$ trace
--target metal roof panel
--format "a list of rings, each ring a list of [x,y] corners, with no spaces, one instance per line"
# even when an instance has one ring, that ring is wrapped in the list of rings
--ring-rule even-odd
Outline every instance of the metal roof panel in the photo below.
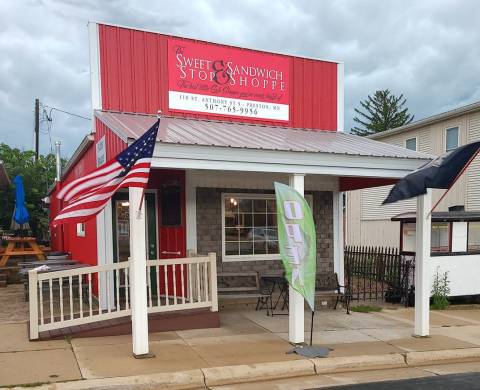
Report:
[[[334,154],[415,159],[431,159],[433,156],[413,151],[396,146],[342,132],[281,127],[211,120],[206,120],[177,117],[162,117],[157,138],[157,142],[169,144],[196,145],[238,148]],[[95,116],[123,139],[136,139],[152,126],[156,119],[155,115],[125,113],[96,110]]]

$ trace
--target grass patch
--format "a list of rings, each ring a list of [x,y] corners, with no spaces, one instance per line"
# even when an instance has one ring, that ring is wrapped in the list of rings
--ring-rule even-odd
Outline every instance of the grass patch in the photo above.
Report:
[[[350,308],[350,311],[362,313],[379,312],[382,310],[382,307],[377,306],[363,305],[357,305],[359,306],[354,306]]]

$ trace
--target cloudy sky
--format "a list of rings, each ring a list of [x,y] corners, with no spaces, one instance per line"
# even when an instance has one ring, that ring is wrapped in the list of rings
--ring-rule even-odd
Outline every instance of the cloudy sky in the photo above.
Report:
[[[87,21],[102,21],[264,50],[337,60],[345,62],[346,128],[352,127],[353,109],[362,98],[378,89],[388,88],[407,97],[409,107],[417,119],[469,103],[480,100],[480,30],[479,26],[480,2],[459,0],[386,1],[382,0],[324,0],[174,0],[111,0],[0,0],[0,141],[26,149],[33,147],[33,116],[34,100],[37,96],[45,106],[58,108],[88,117],[90,112],[89,70]],[[69,156],[90,128],[89,121],[53,111],[50,132],[46,120],[41,123],[41,152],[49,152],[51,142],[61,140]]]

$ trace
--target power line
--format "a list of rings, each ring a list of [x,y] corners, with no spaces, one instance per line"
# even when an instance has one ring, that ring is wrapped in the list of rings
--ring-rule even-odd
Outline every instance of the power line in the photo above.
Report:
[[[81,115],[69,112],[65,110],[60,109],[55,107],[51,107],[49,106],[43,105],[44,108],[50,108],[49,115],[48,113],[47,119],[51,121],[51,113],[53,110],[61,112],[66,114],[69,115],[83,119],[91,121],[91,118],[86,117]]]

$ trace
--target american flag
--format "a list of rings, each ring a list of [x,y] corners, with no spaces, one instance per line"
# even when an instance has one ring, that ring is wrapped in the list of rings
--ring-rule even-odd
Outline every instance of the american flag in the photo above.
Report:
[[[84,222],[101,212],[114,194],[119,188],[132,187],[146,188],[148,183],[151,161],[155,145],[160,118],[152,127],[126,149],[111,160],[90,173],[71,182],[61,189],[57,195],[57,199],[63,199],[67,204],[53,220],[52,225],[54,226],[66,223],[79,223]]]

